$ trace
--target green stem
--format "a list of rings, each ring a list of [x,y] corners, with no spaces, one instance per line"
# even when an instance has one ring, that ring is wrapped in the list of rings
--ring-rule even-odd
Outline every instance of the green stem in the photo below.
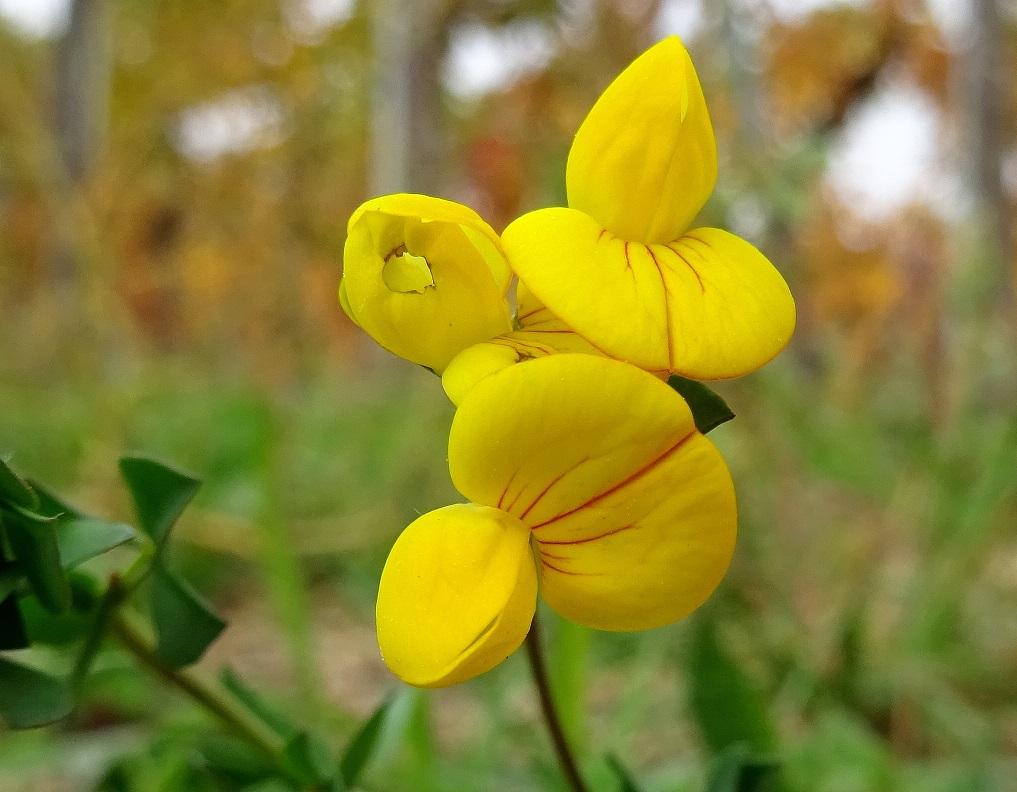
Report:
[[[112,619],[113,632],[127,649],[146,667],[188,696],[218,718],[232,730],[254,746],[288,777],[282,757],[285,744],[283,739],[250,713],[236,699],[214,682],[190,669],[176,668],[166,663],[157,655],[147,623],[123,607],[116,609]]]
[[[535,614],[525,641],[527,653],[539,696],[543,715],[556,753],[563,772],[569,784],[574,792],[589,792],[579,771],[578,764],[571,750],[551,691],[547,669],[544,659],[540,640],[538,618]]]

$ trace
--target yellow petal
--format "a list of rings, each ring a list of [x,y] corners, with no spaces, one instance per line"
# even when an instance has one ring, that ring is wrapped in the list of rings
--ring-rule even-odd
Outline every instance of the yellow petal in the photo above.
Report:
[[[671,244],[649,247],[660,269],[669,297],[669,318],[672,371],[696,379],[716,379],[740,376],[761,367],[772,359],[786,346],[794,331],[796,319],[794,300],[781,274],[755,247],[741,238],[720,229],[699,228],[689,232]]]
[[[751,244],[719,229],[699,228],[668,244],[644,245],[615,238],[586,214],[570,209],[547,209],[529,213],[512,223],[503,234],[503,247],[520,280],[555,316],[605,354],[649,371],[669,371],[699,380],[741,376],[767,363],[785,346],[795,327],[794,301],[780,273]]]
[[[624,70],[599,98],[577,133],[568,158],[567,185],[569,206],[591,215],[614,235],[633,242],[652,243],[672,241],[689,226],[713,190],[717,173],[716,144],[703,92],[688,52],[677,37],[669,37],[649,49]]]
[[[442,384],[450,400],[457,405],[476,384],[489,375],[520,362],[534,358],[554,354],[555,350],[545,345],[515,338],[520,333],[509,333],[486,342],[469,347],[454,358],[448,365],[442,375]]]
[[[486,377],[465,395],[453,421],[449,444],[449,466],[455,487],[473,501],[501,509],[519,518],[534,534],[540,551],[542,592],[550,605],[568,618],[599,629],[632,630],[660,626],[682,618],[701,604],[721,580],[732,555],[736,528],[734,492],[727,468],[715,447],[695,429],[691,412],[682,398],[654,376],[613,359],[561,353],[508,368]]]
[[[451,361],[442,375],[443,386],[452,403],[458,405],[467,392],[484,377],[511,365],[555,353],[576,353],[598,355],[603,354],[585,339],[574,332],[537,300],[524,284],[519,283],[517,293],[517,321],[520,329],[466,349]]]
[[[496,234],[476,213],[462,205],[427,196],[404,194],[376,198],[362,205],[350,219],[344,255],[344,270],[339,301],[350,317],[384,347],[402,357],[440,372],[461,349],[511,330],[511,318],[505,294],[511,276]]]
[[[732,557],[736,535],[736,511],[734,491],[728,470],[717,448],[703,435],[695,431],[613,487],[576,506],[532,526],[538,544],[542,596],[561,615],[582,624],[604,630],[638,630],[664,626],[685,617],[705,602],[722,580]]]
[[[536,573],[529,545],[529,533],[516,518],[498,510],[472,504],[458,504],[424,514],[403,531],[393,547],[382,574],[377,604],[378,643],[387,666],[402,680],[413,686],[431,688],[456,684],[490,670],[518,648],[530,627],[536,604]]]
[[[519,329],[508,336],[523,344],[534,344],[548,347],[559,353],[577,353],[599,355],[604,354],[585,338],[578,334],[545,306],[539,300],[523,283],[519,281],[517,289],[517,322]]]

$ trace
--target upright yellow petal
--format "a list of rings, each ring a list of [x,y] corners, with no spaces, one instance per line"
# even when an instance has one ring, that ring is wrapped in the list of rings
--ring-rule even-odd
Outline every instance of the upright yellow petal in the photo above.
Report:
[[[767,363],[788,343],[795,325],[795,304],[785,281],[769,261],[749,243],[720,229],[699,228],[667,244],[644,245],[616,238],[583,213],[570,209],[543,209],[515,220],[503,233],[503,247],[522,283],[557,317],[603,353],[650,371],[668,371],[696,379],[719,379],[743,375]]]
[[[559,354],[507,368],[483,379],[464,396],[453,422],[449,444],[449,465],[454,484],[469,499],[509,512],[532,530],[539,550],[542,592],[550,605],[568,618],[599,629],[632,630],[660,626],[686,616],[706,599],[722,578],[733,551],[737,519],[732,482],[720,454],[708,439],[696,431],[690,410],[682,398],[654,376],[614,360],[587,355]]]
[[[349,316],[384,347],[404,358],[440,372],[454,356],[467,347],[511,330],[511,316],[505,295],[511,276],[496,233],[473,211],[464,206],[428,196],[403,194],[377,198],[362,205],[350,219],[344,255],[344,273],[340,290],[340,303]]]
[[[656,243],[672,241],[689,226],[713,190],[717,173],[716,144],[703,92],[688,52],[677,37],[670,37],[650,48],[621,73],[599,98],[577,133],[569,155],[566,174],[569,206],[589,214],[614,235],[631,242]]]
[[[529,532],[515,516],[484,506],[458,504],[427,513],[408,526],[393,546],[381,578],[377,606],[378,643],[387,666],[402,680],[417,687],[433,688],[456,684],[490,670],[518,648],[525,637],[534,614],[537,590],[535,567],[529,546]]]

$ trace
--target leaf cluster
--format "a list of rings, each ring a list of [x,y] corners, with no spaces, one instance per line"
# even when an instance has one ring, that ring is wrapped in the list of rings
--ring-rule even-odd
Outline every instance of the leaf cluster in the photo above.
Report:
[[[43,486],[20,477],[5,460],[0,460],[0,719],[13,729],[29,729],[58,721],[70,715],[95,658],[108,639],[115,638],[142,665],[196,701],[225,724],[229,733],[201,733],[179,767],[172,770],[196,789],[241,790],[305,789],[338,792],[354,785],[375,750],[392,701],[385,701],[355,734],[337,758],[324,740],[297,725],[226,668],[216,680],[206,680],[190,668],[225,629],[226,623],[188,581],[170,566],[168,547],[172,529],[200,487],[199,479],[167,464],[143,457],[126,457],[120,460],[120,473],[134,503],[138,528],[97,518],[73,507]],[[108,792],[136,789],[135,756],[112,765],[97,787]],[[44,667],[38,647],[47,644],[73,646],[74,663],[68,670]],[[110,558],[111,550],[125,546],[124,558]]]

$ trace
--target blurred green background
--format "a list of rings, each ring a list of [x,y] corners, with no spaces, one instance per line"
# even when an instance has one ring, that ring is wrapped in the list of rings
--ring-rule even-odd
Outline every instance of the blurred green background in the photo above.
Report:
[[[706,92],[721,151],[719,186],[700,220],[752,239],[781,269],[797,299],[800,325],[790,348],[763,371],[717,386],[739,417],[711,434],[731,464],[740,498],[740,539],[731,573],[704,609],[681,624],[639,635],[592,633],[547,617],[556,682],[566,719],[596,789],[619,789],[603,757],[614,753],[647,790],[700,790],[712,754],[736,737],[782,758],[787,790],[1017,790],[1017,237],[1017,4],[1000,0],[810,0],[218,0],[0,0],[0,454],[97,514],[131,520],[115,462],[126,451],[160,455],[204,477],[197,505],[181,521],[177,560],[232,624],[201,665],[231,665],[302,722],[323,726],[339,745],[396,685],[373,642],[373,600],[387,548],[415,515],[457,499],[444,465],[451,409],[435,377],[381,351],[344,317],[336,300],[347,216],[367,196],[406,189],[471,204],[498,230],[525,210],[564,202],[564,166],[572,134],[598,94],[633,57],[662,36],[678,32],[690,48]],[[183,770],[193,733],[213,724],[110,648],[70,722],[30,733],[0,732],[0,790],[91,790],[112,765],[121,790],[201,790]],[[520,790],[561,788],[523,660],[518,655],[489,675],[453,689],[402,698],[405,715],[364,784],[376,790]]]

